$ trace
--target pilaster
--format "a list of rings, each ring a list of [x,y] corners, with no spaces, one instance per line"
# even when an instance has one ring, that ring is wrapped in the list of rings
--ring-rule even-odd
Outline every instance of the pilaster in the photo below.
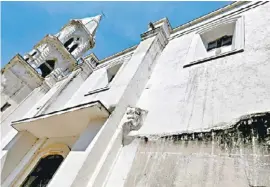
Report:
[[[156,28],[148,31],[141,35],[141,41],[134,52],[131,58],[125,67],[125,71],[122,71],[119,75],[119,86],[117,91],[121,96],[116,102],[116,107],[112,114],[105,123],[93,141],[88,146],[89,152],[85,154],[85,159],[79,162],[83,162],[82,167],[73,172],[77,173],[76,178],[68,184],[67,186],[102,186],[105,182],[110,169],[113,165],[115,159],[123,144],[123,138],[125,144],[131,141],[128,136],[129,132],[140,127],[141,121],[138,126],[134,122],[142,118],[141,116],[134,115],[135,118],[132,121],[133,126],[124,125],[124,129],[122,130],[121,121],[127,118],[126,112],[129,107],[135,107],[151,75],[153,69],[158,59],[158,57],[168,42],[169,32],[170,28],[166,18],[156,23],[155,22]],[[131,109],[127,111],[133,111]],[[140,111],[144,111],[142,108]]]

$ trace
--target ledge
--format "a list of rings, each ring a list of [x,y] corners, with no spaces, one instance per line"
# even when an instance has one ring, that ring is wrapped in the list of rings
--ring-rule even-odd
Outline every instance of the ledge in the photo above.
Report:
[[[110,89],[110,87],[108,86],[101,88],[93,90],[94,91],[91,91],[84,95],[85,96],[92,95],[93,94],[102,92]]]
[[[33,67],[25,61],[23,57],[19,54],[16,54],[1,70],[1,74],[2,73],[6,72],[4,71],[10,68],[15,64],[18,62],[22,64],[27,69],[29,73],[30,74],[34,76],[36,76],[36,77],[42,84],[43,79]]]
[[[219,55],[209,57],[194,61],[183,66],[183,68],[186,68],[194,65],[203,63],[208,61],[213,60],[227,56],[233,55],[234,54],[239,53],[244,51],[244,49],[238,49],[236,50],[235,50],[219,54]]]
[[[103,119],[109,117],[110,113],[104,105],[99,101],[95,101],[86,103],[67,108],[49,113],[36,116],[32,118],[27,118],[17,121],[12,122],[12,127],[19,131],[27,131],[29,132],[38,138],[42,138],[74,136],[78,135],[89,125],[91,125],[91,121],[98,119]]]

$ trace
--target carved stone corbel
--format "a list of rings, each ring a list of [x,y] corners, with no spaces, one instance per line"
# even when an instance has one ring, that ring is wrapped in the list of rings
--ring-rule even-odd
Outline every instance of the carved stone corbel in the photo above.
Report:
[[[132,107],[128,107],[125,115],[123,119],[124,121],[122,127],[122,143],[123,145],[127,145],[131,143],[134,138],[133,136],[129,136],[128,134],[132,131],[136,131],[140,129],[143,123],[143,120],[145,116],[147,113],[146,111],[139,108]]]

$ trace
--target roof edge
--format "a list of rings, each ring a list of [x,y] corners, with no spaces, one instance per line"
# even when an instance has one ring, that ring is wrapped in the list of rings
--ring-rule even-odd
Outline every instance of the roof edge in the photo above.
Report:
[[[232,3],[223,7],[213,11],[200,17],[194,19],[188,22],[178,26],[172,29],[171,35],[177,32],[199,23],[200,22],[204,21],[213,17],[221,13],[227,12],[227,11],[231,10],[236,7],[242,5],[249,3],[251,2],[249,1],[236,1]]]
[[[169,34],[173,34],[186,28],[194,25],[200,22],[204,21],[217,15],[218,14],[231,10],[237,6],[238,6],[249,3],[249,1],[235,1],[235,2],[213,11],[202,16],[194,19],[188,22],[173,28],[172,27],[168,18],[166,17],[163,18],[152,23],[157,24],[158,24],[166,20],[167,20],[169,27],[172,28],[171,33]],[[136,45],[125,49],[121,51],[98,61],[99,64],[104,63],[104,62],[120,56],[126,53],[131,51],[136,48],[139,44]],[[85,58],[89,57],[89,55],[86,57]]]
[[[58,114],[60,112],[64,112],[74,109],[79,109],[81,107],[87,106],[87,105],[91,106],[97,104],[104,109],[105,109],[109,116],[111,113],[103,103],[99,100],[94,100],[96,101],[93,101],[85,103],[79,104],[74,106],[68,107],[58,110],[53,111],[48,113],[41,114],[36,116],[24,118],[19,120],[13,121],[10,123],[13,125],[18,124],[16,123],[26,122],[30,120],[34,120],[42,117],[48,117],[54,114]]]
[[[31,74],[37,77],[39,81],[40,80],[42,83],[43,79],[39,74],[30,64],[26,62],[24,58],[18,53],[17,54],[13,56],[11,60],[2,68],[1,67],[1,71],[2,75],[8,68],[9,70],[9,66],[12,66],[13,63],[18,62],[20,63],[29,70],[29,72],[33,73]]]
[[[134,50],[137,48],[138,44],[136,45],[135,45],[131,47],[125,49],[121,51],[110,56],[106,57],[105,58],[98,61],[99,64],[101,64],[105,62],[118,57]],[[88,58],[92,55],[91,54],[93,54],[95,53],[91,53],[90,55],[86,56],[84,59]]]

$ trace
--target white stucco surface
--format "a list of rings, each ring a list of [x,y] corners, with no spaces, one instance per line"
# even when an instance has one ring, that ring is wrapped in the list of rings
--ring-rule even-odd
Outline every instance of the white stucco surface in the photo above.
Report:
[[[230,122],[235,119],[247,114],[269,110],[270,96],[270,77],[267,71],[270,66],[269,61],[270,57],[268,48],[270,44],[266,34],[269,32],[269,24],[270,20],[268,15],[270,8],[269,4],[248,11],[243,14],[245,17],[245,43],[244,52],[209,61],[189,67],[183,68],[188,50],[187,46],[190,45],[193,35],[192,33],[170,40],[160,57],[149,81],[137,105],[139,107],[149,111],[145,124],[138,132],[142,134],[157,134],[168,133],[207,128]]]
[[[196,130],[197,131],[226,124],[230,125],[235,119],[247,114],[260,112],[269,111],[268,103],[270,103],[269,90],[270,77],[266,70],[269,69],[269,56],[268,49],[270,44],[266,37],[269,30],[269,20],[267,16],[270,7],[268,3],[266,5],[252,9],[244,13],[245,19],[245,41],[244,52],[209,61],[189,67],[183,68],[185,64],[190,44],[194,36],[194,32],[171,39],[163,51],[159,58],[151,76],[136,106],[149,112],[141,128],[134,134],[141,135],[149,135],[172,134]],[[166,172],[165,166],[169,171],[176,162],[180,164],[180,160],[175,160],[170,154],[163,151],[168,145],[157,147],[156,153],[147,153],[151,147],[144,145],[145,150],[140,154],[147,154],[140,157],[138,150],[134,159],[134,171],[129,170],[128,175],[140,174],[134,177],[127,182],[127,176],[119,171],[119,167],[124,170],[129,167],[130,161],[127,159],[133,157],[134,152],[130,151],[129,157],[123,158],[120,154],[107,179],[106,186],[128,186],[165,185],[164,181],[170,180],[170,174]],[[199,168],[203,158],[198,157],[198,159],[190,158],[195,164],[191,166],[185,166],[191,174],[191,176],[200,175],[192,172],[196,164]],[[188,184],[189,179],[183,181],[182,175],[178,175],[181,176],[175,184],[183,184],[195,186],[199,186],[203,184],[195,182]],[[237,181],[241,187],[247,185],[246,179],[242,178]],[[222,171],[226,173],[227,169],[233,172],[234,169],[230,165],[230,159],[228,159],[228,168]],[[256,183],[265,185],[269,182],[266,178]],[[155,175],[160,175],[163,180],[158,182]],[[219,185],[230,185],[223,181],[219,181]],[[209,179],[207,185],[214,181]],[[140,180],[145,182],[141,183],[135,183]],[[203,152],[197,154],[204,153],[200,148],[196,148]],[[261,15],[266,19],[260,19]],[[131,150],[133,145],[128,145],[129,146]],[[232,178],[232,182],[237,180]],[[126,150],[127,148],[123,148],[122,151]],[[157,159],[155,162],[151,159]],[[203,173],[206,172],[197,169]]]
[[[221,186],[232,185],[234,180],[241,186],[245,186],[248,182],[242,170],[235,166],[234,162],[246,161],[255,167],[246,167],[241,163],[241,168],[247,168],[250,175],[263,171],[264,175],[252,178],[254,185],[264,185],[268,183],[269,168],[267,164],[260,168],[255,163],[267,163],[267,155],[253,139],[251,149],[241,147],[235,151],[234,158],[225,150],[212,144],[202,145],[199,141],[178,145],[168,141],[147,143],[147,137],[165,135],[173,135],[195,131],[199,132],[217,127],[227,128],[241,117],[250,114],[269,111],[270,95],[270,42],[269,38],[270,28],[270,3],[252,2],[248,3],[236,3],[225,8],[182,26],[172,29],[166,18],[153,23],[154,29],[149,28],[143,33],[139,44],[100,61],[92,54],[76,62],[79,58],[95,44],[94,35],[101,17],[97,16],[98,22],[89,23],[93,18],[71,20],[60,32],[53,36],[48,34],[37,46],[41,56],[30,64],[35,67],[49,59],[57,58],[56,68],[46,77],[36,82],[25,76],[23,81],[31,84],[13,82],[18,79],[12,72],[5,71],[8,79],[6,83],[15,85],[9,91],[1,92],[1,98],[13,105],[1,114],[2,150],[1,154],[2,172],[1,185],[8,186],[21,183],[37,162],[36,155],[42,156],[39,150],[50,146],[61,145],[65,149],[52,148],[50,154],[65,152],[65,159],[58,169],[48,186],[100,187],[143,186],[169,186],[183,184],[188,186],[215,185],[217,181]],[[221,55],[215,51],[205,52],[207,43],[221,34],[234,34],[233,45],[221,48]],[[72,37],[78,38],[79,47],[71,54],[63,44]],[[99,103],[94,110],[83,110],[81,106],[91,102]],[[233,180],[227,181],[217,176],[214,170],[218,170],[223,174]],[[117,69],[121,63],[120,69],[110,83],[109,79],[112,73],[107,71]],[[12,128],[11,123],[23,119],[16,130]],[[216,35],[204,31],[212,29],[223,31]],[[245,157],[237,158],[242,150],[246,150]],[[9,97],[17,92],[15,100]],[[141,120],[138,116],[143,115],[139,111],[145,112]],[[141,109],[132,111],[129,107]],[[201,175],[200,171],[209,175]],[[180,168],[175,170],[176,164]],[[192,181],[193,176],[197,179]],[[190,162],[186,163],[187,158]]]

